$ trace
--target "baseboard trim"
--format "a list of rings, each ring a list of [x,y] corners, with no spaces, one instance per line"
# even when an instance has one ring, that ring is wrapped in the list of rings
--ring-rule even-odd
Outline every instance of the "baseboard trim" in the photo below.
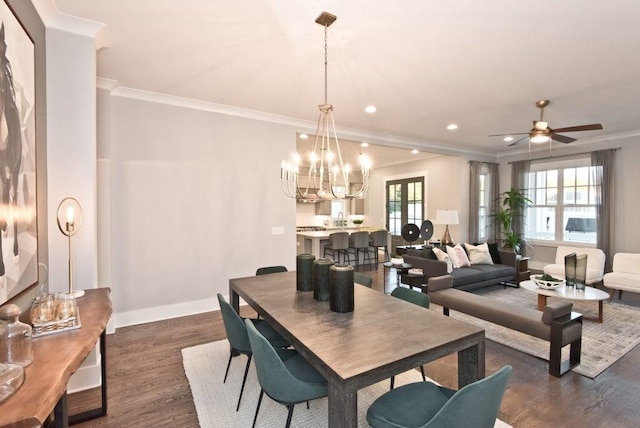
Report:
[[[201,300],[185,302],[125,312],[115,313],[112,317],[114,321],[114,327],[117,328],[148,323],[158,321],[219,310],[219,305],[216,297]]]
[[[70,378],[67,384],[67,392],[71,394],[72,393],[100,387],[101,385],[101,371],[100,362],[93,365],[80,367]]]

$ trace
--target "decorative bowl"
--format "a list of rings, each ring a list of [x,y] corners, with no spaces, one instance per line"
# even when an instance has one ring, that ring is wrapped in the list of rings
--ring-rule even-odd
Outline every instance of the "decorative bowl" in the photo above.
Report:
[[[532,275],[531,277],[538,287],[545,289],[556,289],[561,287],[565,285],[566,281],[563,279],[548,280],[542,279],[544,275]]]
[[[394,258],[392,257],[390,260],[391,263],[395,265],[402,265],[404,263],[404,259],[402,257]]]

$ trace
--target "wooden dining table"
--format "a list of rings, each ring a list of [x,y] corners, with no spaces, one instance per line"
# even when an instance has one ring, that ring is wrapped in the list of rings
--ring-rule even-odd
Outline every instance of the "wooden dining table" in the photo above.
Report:
[[[458,356],[458,386],[462,387],[485,376],[485,334],[483,329],[445,316],[436,312],[384,294],[378,291],[356,284],[354,293],[355,307],[353,312],[337,313],[330,310],[329,303],[315,300],[312,291],[296,291],[296,271],[229,280],[229,294],[233,308],[239,312],[240,297],[247,303],[293,345],[296,350],[328,380],[328,427],[357,427],[357,390],[455,352]]]

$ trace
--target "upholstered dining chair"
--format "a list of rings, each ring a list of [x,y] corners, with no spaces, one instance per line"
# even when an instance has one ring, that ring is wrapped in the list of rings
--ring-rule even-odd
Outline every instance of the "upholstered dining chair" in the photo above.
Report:
[[[219,292],[217,295],[221,311],[226,334],[231,347],[230,354],[224,377],[223,383],[226,383],[226,381],[234,351],[247,356],[247,361],[236,410],[238,412],[249,368],[252,358],[252,352],[244,321]],[[254,319],[247,319],[266,337],[271,346],[281,348],[289,345],[266,321]]]
[[[340,263],[340,255],[342,255],[343,261],[348,264],[350,263],[349,243],[349,232],[337,232],[329,234],[330,243],[324,246],[324,257],[327,257],[327,253],[331,253],[331,257],[336,263]]]
[[[392,291],[391,296],[423,307],[428,309],[430,305],[430,297],[426,294],[409,288],[397,287]],[[424,382],[426,379],[426,377],[423,366],[421,364],[420,368],[423,380]],[[390,388],[394,390],[394,383],[395,377],[391,377],[391,381]]]
[[[373,278],[367,275],[357,272],[354,271],[354,282],[363,285],[367,287],[372,288],[373,280]]]
[[[275,401],[286,406],[288,410],[286,428],[290,427],[295,404],[327,396],[328,392],[328,385],[326,379],[318,372],[300,355],[293,350],[289,355],[278,354],[267,340],[250,321],[246,320],[246,326],[251,347],[255,356],[256,370],[261,389],[252,427],[255,427],[262,400],[265,393]]]
[[[471,426],[479,428],[489,428],[494,426],[510,374],[512,370],[511,366],[507,365],[491,375],[466,386],[457,391],[440,386],[430,382],[417,382],[402,386],[386,393],[374,401],[367,411],[367,420],[373,428],[405,427],[418,427],[423,428],[436,427],[461,428]]]
[[[288,271],[286,267],[284,266],[269,266],[267,267],[261,267],[256,270],[256,276],[261,275],[276,273],[282,272],[286,272]]]

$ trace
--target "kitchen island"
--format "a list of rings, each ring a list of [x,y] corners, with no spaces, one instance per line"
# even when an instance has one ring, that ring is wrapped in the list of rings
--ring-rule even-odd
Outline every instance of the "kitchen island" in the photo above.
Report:
[[[351,233],[363,230],[371,232],[380,229],[374,228],[345,228],[339,229],[328,229],[320,231],[309,231],[297,232],[297,254],[310,254],[315,255],[316,259],[324,257],[324,246],[329,243],[329,236],[333,233],[343,231]],[[388,240],[388,248],[390,248],[391,242],[390,234]]]

